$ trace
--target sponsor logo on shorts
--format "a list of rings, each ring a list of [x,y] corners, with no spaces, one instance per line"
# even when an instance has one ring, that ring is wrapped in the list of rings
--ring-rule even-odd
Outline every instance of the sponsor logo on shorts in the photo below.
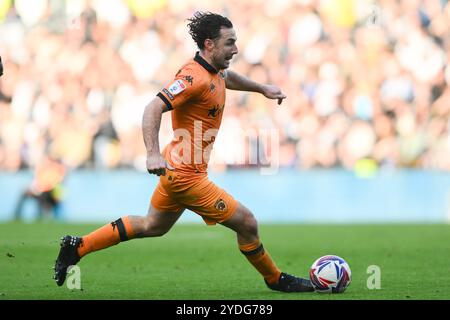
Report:
[[[218,199],[220,200],[217,200],[215,204],[215,208],[219,211],[223,211],[222,212],[227,210],[227,206],[224,200],[222,199]]]

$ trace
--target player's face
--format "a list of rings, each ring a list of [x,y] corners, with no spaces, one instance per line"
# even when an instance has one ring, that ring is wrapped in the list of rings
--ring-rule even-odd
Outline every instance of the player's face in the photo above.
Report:
[[[229,67],[230,62],[234,55],[238,53],[238,50],[236,44],[237,38],[235,32],[233,28],[222,28],[220,32],[221,34],[220,38],[215,41],[212,58],[214,63],[217,68],[221,69],[225,69]]]

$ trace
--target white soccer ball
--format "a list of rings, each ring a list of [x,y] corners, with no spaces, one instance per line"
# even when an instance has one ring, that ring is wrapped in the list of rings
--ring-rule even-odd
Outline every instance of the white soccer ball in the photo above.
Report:
[[[340,257],[333,255],[326,255],[316,260],[312,265],[310,271],[310,280],[316,292],[323,293],[340,293],[344,292],[351,282],[351,271],[347,262]]]

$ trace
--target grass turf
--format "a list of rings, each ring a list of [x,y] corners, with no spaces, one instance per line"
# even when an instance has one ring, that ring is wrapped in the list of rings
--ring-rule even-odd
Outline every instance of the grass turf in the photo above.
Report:
[[[267,289],[259,274],[253,269],[236,247],[235,234],[221,226],[209,227],[202,225],[177,225],[166,235],[160,238],[132,240],[86,256],[80,263],[82,290],[70,290],[65,286],[57,287],[52,277],[52,268],[59,249],[59,238],[64,234],[82,235],[90,232],[100,225],[78,225],[51,223],[5,223],[0,225],[0,299],[154,299],[180,300],[203,299],[213,300],[232,299],[296,300],[307,299],[322,300],[361,299],[450,299],[450,233],[450,225],[260,225],[260,235],[263,243],[282,271],[301,276],[307,276],[310,265],[317,258],[326,254],[336,254],[346,259],[352,269],[352,283],[345,293],[332,295],[312,293],[290,294],[275,292]],[[369,290],[366,285],[369,275],[366,270],[371,264],[381,267],[381,290]]]

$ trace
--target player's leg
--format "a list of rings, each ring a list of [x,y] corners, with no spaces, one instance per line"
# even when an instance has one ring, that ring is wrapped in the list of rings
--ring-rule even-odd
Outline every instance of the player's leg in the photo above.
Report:
[[[246,207],[239,203],[235,212],[228,220],[221,223],[223,225],[235,231],[237,236],[237,240],[240,251],[245,255],[248,260],[260,273],[269,284],[276,284],[280,276],[281,272],[271,258],[268,252],[264,248],[259,238],[257,221],[252,213]]]
[[[108,224],[83,237],[80,245],[78,251],[80,258],[92,252],[107,248],[120,242],[130,240],[135,238],[154,237],[162,236],[171,228],[181,215],[184,209],[179,209],[174,212],[165,212],[157,209],[150,205],[147,216],[126,216]]]
[[[281,272],[276,266],[268,253],[263,247],[259,239],[257,223],[252,213],[246,208],[238,202],[227,192],[216,185],[205,176],[197,181],[193,181],[192,185],[185,191],[174,196],[187,208],[201,215],[205,222],[209,225],[220,223],[236,232],[240,250],[244,253],[250,262],[261,274],[268,283],[274,284],[278,282]]]
[[[242,204],[238,203],[236,211],[230,218],[225,221],[221,222],[221,224],[235,231],[237,235],[238,246],[241,252],[245,255],[248,260],[259,272],[263,277],[268,287],[274,290],[289,292],[309,292],[314,291],[309,280],[295,277],[282,272],[278,268],[267,251],[263,246],[260,240],[258,232],[258,224],[253,214]]]
[[[176,212],[163,212],[156,209],[152,206],[150,206],[148,215],[144,217],[138,216],[126,216],[101,227],[89,234],[82,237],[70,236],[66,236],[61,239],[61,248],[55,264],[55,274],[54,278],[60,287],[65,281],[68,266],[77,264],[82,257],[89,253],[110,247],[124,241],[130,240],[134,238],[153,237],[163,236],[170,229],[182,214],[183,210]]]
[[[153,237],[161,236],[167,232],[171,228],[181,215],[184,209],[174,202],[162,188],[159,183],[153,195],[151,204],[149,208],[147,216],[143,217],[139,216],[125,216],[116,220],[97,229],[89,234],[82,237],[70,236],[66,236],[61,239],[61,246],[59,254],[54,267],[55,271],[54,278],[60,287],[64,282],[66,277],[67,269],[70,265],[75,265],[83,257],[89,253],[107,248],[117,244],[120,242],[130,240],[134,238]]]
[[[182,214],[184,210],[184,208],[177,210],[173,212],[165,212],[154,207],[150,205],[147,217],[133,216],[131,222],[133,231],[136,238],[154,237],[158,237],[162,236],[168,232],[176,222]]]

